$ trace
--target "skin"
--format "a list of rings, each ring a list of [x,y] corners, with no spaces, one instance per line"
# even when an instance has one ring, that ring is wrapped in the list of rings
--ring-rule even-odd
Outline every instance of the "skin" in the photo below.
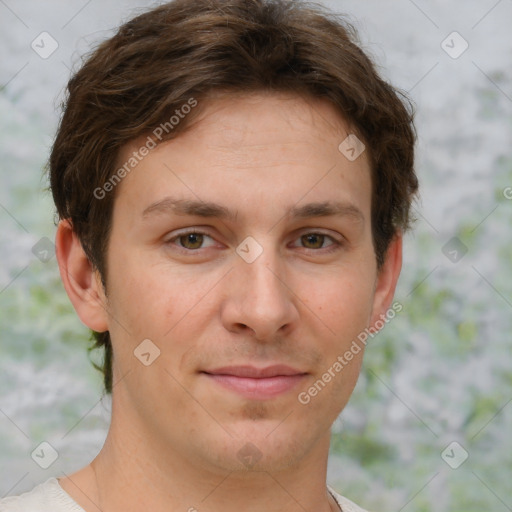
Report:
[[[151,151],[117,187],[107,259],[107,293],[84,254],[67,220],[60,223],[57,236],[57,255],[64,285],[83,324],[97,331],[110,330],[115,357],[112,422],[103,449],[89,466],[59,481],[62,486],[86,511],[186,510],[211,511],[338,511],[325,486],[331,425],[347,403],[359,375],[363,349],[305,406],[298,401],[298,394],[308,389],[350,346],[359,333],[374,323],[389,308],[401,267],[401,237],[399,232],[389,247],[383,267],[378,272],[371,234],[371,175],[366,152],[351,163],[337,148],[351,131],[333,107],[325,101],[284,94],[256,94],[215,98],[200,106],[203,113],[189,131]],[[291,366],[305,374],[292,389],[268,399],[252,399],[225,388],[201,372],[228,365],[252,365],[260,368],[279,363]],[[168,197],[220,204],[234,213],[230,218],[180,214],[159,202]],[[292,218],[286,211],[308,203],[340,202],[345,205],[342,214]],[[146,367],[133,353],[143,339],[149,339],[160,349],[160,356]],[[251,263],[245,262],[235,250],[250,235],[264,251]],[[122,165],[143,139],[123,147],[118,163]],[[243,447],[255,456],[250,467],[238,456]],[[206,235],[201,238],[178,237],[187,229]]]

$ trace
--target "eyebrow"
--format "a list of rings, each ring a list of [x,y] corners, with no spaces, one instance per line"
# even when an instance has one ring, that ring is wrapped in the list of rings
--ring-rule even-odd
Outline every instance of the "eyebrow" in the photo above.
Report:
[[[290,218],[305,218],[331,216],[347,216],[357,221],[362,222],[364,221],[364,216],[361,210],[351,203],[325,201],[323,202],[319,202],[311,203],[298,207],[295,206],[289,209],[286,215]]]
[[[237,214],[223,206],[216,203],[197,200],[192,200],[180,199],[169,197],[163,199],[152,204],[145,209],[142,214],[143,218],[156,214],[167,214],[170,212],[179,215],[188,215],[204,217],[215,217],[220,219],[235,220]]]
[[[145,218],[155,215],[172,213],[178,215],[187,215],[211,218],[211,217],[228,220],[235,221],[238,213],[229,209],[219,204],[212,202],[197,200],[180,199],[171,197],[166,197],[150,205],[142,212],[142,217]],[[288,209],[284,217],[290,219],[335,216],[345,216],[359,222],[364,222],[365,217],[361,210],[353,204],[345,202],[341,202],[323,201],[310,203],[300,206],[293,206]]]

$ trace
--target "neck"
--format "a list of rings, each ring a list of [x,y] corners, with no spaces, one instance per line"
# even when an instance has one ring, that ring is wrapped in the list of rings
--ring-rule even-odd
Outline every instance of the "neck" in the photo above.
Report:
[[[96,502],[101,510],[130,512],[148,508],[155,512],[167,512],[171,510],[181,510],[191,512],[201,512],[205,510],[212,512],[238,512],[242,510],[249,512],[297,512],[307,510],[330,512],[338,508],[326,488],[327,451],[322,461],[312,456],[311,464],[279,471],[231,471],[197,466],[182,458],[180,453],[172,450],[153,452],[151,445],[146,443],[143,448],[115,441],[109,436],[102,451],[90,465],[94,473]]]

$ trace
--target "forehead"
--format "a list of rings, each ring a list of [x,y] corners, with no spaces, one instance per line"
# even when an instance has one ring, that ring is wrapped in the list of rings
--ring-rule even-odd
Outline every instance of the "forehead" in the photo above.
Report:
[[[200,112],[188,129],[176,137],[160,144],[147,155],[123,181],[115,195],[135,194],[139,199],[147,197],[145,208],[166,191],[183,196],[220,202],[234,200],[233,193],[248,198],[259,194],[260,200],[274,202],[280,198],[289,205],[298,202],[307,194],[309,200],[324,200],[327,194],[332,200],[345,199],[356,194],[360,201],[368,199],[371,189],[369,165],[364,152],[356,161],[350,161],[339,151],[339,146],[351,132],[350,126],[328,101],[288,94],[255,93],[248,95],[225,95],[209,99],[198,105]],[[118,166],[122,166],[146,139],[142,138],[124,146],[118,157]],[[363,210],[365,205],[359,204],[359,208]]]
[[[262,146],[267,147],[283,144],[301,146],[311,151],[311,146],[320,140],[327,144],[331,143],[336,147],[340,137],[346,138],[349,128],[346,122],[331,103],[321,99],[287,93],[263,92],[260,93],[227,95],[223,94],[209,99],[204,102],[200,116],[194,126],[194,138],[200,138],[206,135],[211,143],[222,149],[238,152],[258,154]]]

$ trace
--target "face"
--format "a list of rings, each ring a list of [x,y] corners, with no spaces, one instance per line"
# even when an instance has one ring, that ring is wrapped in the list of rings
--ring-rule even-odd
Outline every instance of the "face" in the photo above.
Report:
[[[256,94],[242,97],[217,98],[204,105],[200,120],[186,133],[153,149],[117,187],[107,261],[108,326],[114,349],[114,414],[116,421],[142,434],[155,448],[213,468],[240,469],[249,456],[253,468],[274,469],[289,467],[328,444],[329,428],[347,402],[359,374],[363,349],[337,371],[335,364],[361,332],[384,310],[371,234],[371,173],[365,153],[351,163],[337,148],[351,131],[330,104],[292,96]],[[136,141],[122,150],[117,163],[121,166],[143,142]]]

